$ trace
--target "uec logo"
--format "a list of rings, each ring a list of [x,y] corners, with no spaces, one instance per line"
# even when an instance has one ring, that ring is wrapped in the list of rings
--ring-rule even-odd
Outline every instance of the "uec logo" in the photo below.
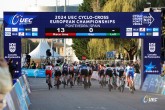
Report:
[[[13,25],[17,25],[17,24],[21,25],[32,24],[32,22],[33,18],[31,17],[32,18],[28,17],[24,17],[21,15],[16,14],[16,16],[15,14],[11,20],[11,24]]]

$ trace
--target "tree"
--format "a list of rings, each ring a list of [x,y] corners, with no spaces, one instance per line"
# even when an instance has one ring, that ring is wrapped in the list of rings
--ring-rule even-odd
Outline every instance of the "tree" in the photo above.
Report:
[[[21,41],[22,45],[21,43],[22,47],[22,53],[25,54],[26,52],[29,53],[29,43],[30,45],[30,52],[36,48],[38,46],[39,42],[35,41],[37,42],[33,42],[32,40],[28,39],[22,39],[22,43]]]
[[[83,3],[79,5],[79,12],[93,12],[93,10],[91,6],[91,2],[92,4],[91,0],[83,0]]]
[[[89,53],[87,49],[87,45],[89,41],[89,38],[80,38],[78,39],[73,39],[73,43],[72,47],[75,51],[75,53],[79,60],[81,60],[82,56],[87,56],[85,57],[89,58]]]

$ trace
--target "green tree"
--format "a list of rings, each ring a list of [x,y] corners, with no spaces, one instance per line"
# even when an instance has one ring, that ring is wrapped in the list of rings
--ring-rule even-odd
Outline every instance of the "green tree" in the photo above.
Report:
[[[79,12],[93,12],[93,10],[91,6],[92,3],[91,0],[83,0],[83,3],[79,5]]]
[[[30,53],[32,51],[38,46],[39,42],[35,41],[37,42],[33,42],[32,40],[28,39],[22,39],[21,44],[22,42],[22,52],[24,55],[27,51],[28,54],[30,49]],[[30,44],[30,48],[29,50],[29,46]]]
[[[86,56],[89,60],[89,53],[87,49],[88,48],[87,45],[89,41],[89,38],[80,38],[78,39],[73,39],[73,43],[72,47],[75,51],[75,53],[79,60],[81,60],[82,56]]]

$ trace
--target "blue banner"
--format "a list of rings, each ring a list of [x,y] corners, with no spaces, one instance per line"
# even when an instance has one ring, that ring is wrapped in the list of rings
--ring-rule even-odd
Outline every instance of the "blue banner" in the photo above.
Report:
[[[28,110],[28,107],[26,103],[24,93],[22,92],[24,92],[21,87],[20,83],[18,83],[18,80],[16,84],[15,82],[14,88],[16,92],[19,102],[20,110]]]
[[[45,69],[23,69],[21,70],[23,75],[24,74],[25,74],[29,77],[46,77],[45,73]]]
[[[144,63],[143,67],[144,69],[143,73],[144,75],[144,79],[142,80],[144,80],[147,74],[161,74],[161,66],[160,64],[161,60],[160,56],[161,58],[160,54],[161,56],[161,50],[160,46],[161,47],[160,39],[159,37],[157,38],[152,38],[144,39],[144,44],[143,49],[144,47],[143,52],[144,52],[143,55],[143,62],[144,60],[143,64]]]
[[[21,78],[20,76],[19,80],[23,91],[23,95],[24,94],[27,105],[28,106],[31,104],[30,99],[29,99],[26,87],[25,83],[22,76]]]

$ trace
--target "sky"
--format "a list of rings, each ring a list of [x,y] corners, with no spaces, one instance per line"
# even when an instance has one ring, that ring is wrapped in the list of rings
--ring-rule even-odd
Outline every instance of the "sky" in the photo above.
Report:
[[[0,18],[3,18],[3,12],[6,11],[27,11],[28,8],[34,6],[36,6],[37,3],[37,6],[55,6],[56,4],[56,0],[7,0],[3,0],[3,3],[1,0],[0,7]],[[84,1],[82,0],[67,0],[67,5],[71,5],[80,4]],[[59,6],[62,5],[66,4],[65,3],[65,0],[57,0],[59,2],[57,2]]]

